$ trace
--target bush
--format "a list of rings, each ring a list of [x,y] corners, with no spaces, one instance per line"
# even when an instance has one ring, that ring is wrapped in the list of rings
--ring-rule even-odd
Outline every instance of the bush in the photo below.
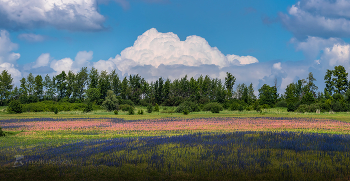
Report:
[[[241,113],[244,109],[243,105],[241,104],[239,104],[238,109]]]
[[[144,113],[145,112],[141,109],[142,110],[138,110],[138,115],[143,115]]]
[[[93,110],[92,103],[90,100],[87,104],[88,105],[84,108],[83,112],[85,113],[90,112]]]
[[[290,112],[295,112],[293,111],[297,110],[296,104],[292,103],[288,103],[287,106],[287,111]]]
[[[9,113],[13,113],[18,114],[16,113],[21,113],[23,112],[22,103],[21,105],[20,101],[16,100],[12,100],[14,101],[11,101],[8,107],[8,111]]]
[[[260,107],[263,109],[269,109],[271,107],[267,104],[264,104]]]
[[[0,129],[0,137],[3,136],[5,136],[5,133],[3,132],[1,126]]]
[[[115,110],[114,113],[116,115],[118,115],[118,110]]]
[[[129,105],[133,107],[135,107],[135,106],[134,102],[130,100],[120,99],[119,102],[121,104],[125,104]]]
[[[206,104],[203,108],[203,111],[211,111],[213,113],[220,113],[218,112],[223,111],[223,108],[221,104],[217,103],[210,103]]]
[[[199,107],[196,103],[188,101],[186,101],[182,103],[176,108],[175,112],[180,113],[181,113],[186,109],[190,112],[198,112],[200,111]]]
[[[287,102],[284,100],[280,101],[276,104],[276,107],[288,107]]]
[[[238,110],[240,106],[240,104],[236,102],[232,103],[229,109],[232,111]]]
[[[184,115],[188,115],[190,111],[185,108],[183,111],[183,113]]]
[[[122,104],[124,105],[120,105],[119,108],[123,111],[129,111],[130,109],[134,109],[134,107],[130,105],[126,104]]]
[[[154,109],[155,112],[159,112],[159,106],[156,102]]]
[[[135,113],[134,114],[134,109],[131,105],[128,110],[128,114],[130,115],[134,115]]]
[[[107,93],[107,95],[104,102],[102,104],[103,107],[108,111],[118,110],[119,106],[118,105],[118,101],[116,97],[116,96],[112,90],[108,90]]]
[[[152,113],[153,109],[153,107],[150,103],[147,107],[147,111],[148,113]]]
[[[335,112],[340,112],[344,109],[343,108],[342,104],[338,101],[336,101],[332,106],[332,110]]]
[[[58,114],[58,111],[59,113],[57,106],[54,110],[54,113],[57,114]]]

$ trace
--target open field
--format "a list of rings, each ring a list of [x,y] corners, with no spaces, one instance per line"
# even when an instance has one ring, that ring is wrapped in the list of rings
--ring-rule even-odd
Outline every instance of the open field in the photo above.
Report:
[[[97,111],[87,114],[75,115],[70,112],[61,112],[56,115],[52,113],[29,113],[17,115],[1,114],[0,126],[6,133],[7,137],[0,137],[0,178],[7,180],[104,180],[108,179],[127,180],[348,180],[350,176],[350,121],[346,113],[299,114],[295,113],[288,114],[282,109],[264,110],[263,114],[252,111],[248,112],[224,111],[218,115],[206,112],[191,113],[187,115],[163,113],[156,113],[141,115],[127,115],[123,113],[117,116],[107,112]],[[15,167],[15,155],[23,155],[22,165]],[[33,118],[20,119],[29,115]]]

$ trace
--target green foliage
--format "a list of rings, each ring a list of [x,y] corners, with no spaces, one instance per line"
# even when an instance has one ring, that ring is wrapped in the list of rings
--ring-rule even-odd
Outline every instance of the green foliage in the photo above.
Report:
[[[156,103],[154,107],[154,111],[157,112],[159,112],[159,105]]]
[[[145,112],[141,109],[139,110],[138,111],[138,115],[143,115],[144,113]]]
[[[23,107],[21,103],[19,102],[21,101],[16,100],[12,100],[14,101],[11,101],[8,107],[8,111],[9,113],[13,113],[17,114],[18,113],[22,113],[23,111]]]
[[[185,115],[187,115],[191,112],[189,110],[185,108],[183,111],[184,116]]]
[[[150,103],[147,107],[147,111],[148,113],[152,113],[153,109],[153,107]]]
[[[223,108],[221,104],[219,103],[213,102],[215,103],[209,103],[205,105],[204,106],[202,110],[205,111],[211,111],[213,113],[220,113],[218,112],[223,111]]]
[[[56,107],[58,110],[59,111],[71,111],[75,110],[84,111],[89,105],[89,101],[87,105],[83,103],[75,103],[63,102],[47,101],[44,101],[40,102],[32,103],[28,104],[24,104],[22,109],[24,113],[25,112],[53,112]],[[91,107],[92,107],[91,111],[101,109],[101,107],[90,102]]]
[[[200,110],[199,106],[197,106],[199,105],[195,103],[190,101],[186,101],[182,103],[176,108],[175,112],[180,113],[182,113],[185,109],[189,111],[190,112],[199,112]]]
[[[297,110],[296,104],[292,102],[291,102],[287,104],[287,111],[289,112],[293,112]]]
[[[108,90],[107,93],[107,95],[104,102],[103,101],[102,105],[107,111],[111,111],[118,110],[118,101],[116,97],[116,96],[112,90]]]
[[[59,113],[57,106],[54,110],[54,113],[57,114],[58,114],[58,111]]]
[[[270,87],[269,85],[265,84],[259,89],[259,95],[260,105],[262,105],[266,104],[270,106],[272,106],[276,103],[277,99],[277,91],[276,87]]]
[[[134,111],[134,107],[130,106],[128,110],[128,114],[130,115],[134,115],[135,114]]]
[[[118,110],[115,110],[114,113],[116,115],[118,115]]]
[[[339,112],[343,111],[343,107],[344,108],[342,104],[340,103],[342,102],[337,101],[333,103],[332,106],[332,110],[335,112]]]
[[[125,104],[129,105],[133,107],[135,107],[135,103],[133,101],[126,99],[120,99],[119,102],[119,104]]]
[[[269,109],[271,107],[267,104],[264,104],[260,106],[262,107],[260,108],[265,109]]]
[[[9,74],[7,70],[3,70],[1,74],[0,75],[0,105],[1,107],[9,96],[13,87],[12,80],[13,82],[13,77],[12,79],[11,74]]]
[[[0,137],[5,136],[5,133],[3,132],[1,126],[0,128]]]
[[[301,100],[301,104],[305,104],[309,105],[315,103],[315,99],[313,95],[310,91],[307,91],[303,96]]]
[[[101,94],[100,95],[100,90],[97,88],[89,88],[86,92],[87,95],[89,100],[93,102],[97,102],[100,98]]]
[[[238,109],[238,111],[242,112],[244,110],[244,106],[241,104],[239,104]]]
[[[119,108],[120,109],[123,111],[129,111],[130,109],[134,109],[134,107],[130,105],[126,104],[122,104],[124,105],[120,105]]]
[[[287,106],[287,101],[283,100],[281,101],[280,101],[276,103],[276,107],[287,107],[288,105]]]
[[[84,114],[85,113],[93,111],[93,106],[91,101],[90,100],[87,104],[87,105],[83,110]]]
[[[230,106],[229,109],[232,111],[238,110],[240,106],[241,105],[237,102],[233,102]]]

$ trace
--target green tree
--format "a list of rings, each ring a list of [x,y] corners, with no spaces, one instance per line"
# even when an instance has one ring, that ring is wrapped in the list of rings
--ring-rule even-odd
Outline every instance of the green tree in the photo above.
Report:
[[[235,83],[236,79],[231,73],[227,72],[226,73],[225,81],[225,85],[227,92],[227,94],[228,98],[232,98],[232,95],[233,87]]]
[[[348,87],[348,79],[347,81],[348,74],[345,69],[342,65],[338,65],[340,66],[335,66],[334,71],[333,69],[333,74],[335,78],[332,79],[333,83],[334,81],[335,91],[338,93],[343,94],[347,91]]]
[[[317,80],[315,79],[312,72],[309,72],[307,79],[307,89],[312,93],[315,98],[316,96],[316,92],[318,89],[318,88],[315,84],[314,82]]]
[[[11,76],[11,74],[9,74],[7,70],[3,70],[1,74],[0,75],[0,105],[4,105],[4,102],[9,98],[11,91],[13,87],[12,83],[13,79]]]
[[[73,100],[73,103],[76,98],[74,94],[73,96],[73,94],[75,87],[76,82],[77,78],[76,80],[76,75],[70,70],[67,75],[66,80],[67,78],[66,82],[67,86],[66,96],[65,97],[69,99],[70,98],[72,98],[72,102]]]
[[[74,90],[76,92],[78,100],[83,100],[84,96],[85,90],[86,85],[88,84],[89,76],[87,69],[87,67],[82,67],[80,71],[77,74],[76,79],[76,86]]]
[[[110,90],[111,90],[110,80],[109,80],[110,78],[107,72],[108,71],[102,71],[99,77],[98,82],[98,87],[100,91],[100,97],[101,95],[100,99],[104,100],[107,95],[107,91]]]
[[[43,82],[43,86],[45,90],[45,99],[49,100],[53,100],[54,99],[55,91],[55,86],[53,80],[52,81],[50,77],[48,74],[45,76],[45,80]]]
[[[298,86],[294,83],[290,83],[287,87],[285,91],[285,96],[287,104],[294,104],[299,101],[299,97],[297,87]]]
[[[111,86],[113,91],[114,91],[114,94],[118,96],[120,93],[120,80],[118,76],[118,74],[116,74],[115,70],[113,70],[110,75]]]
[[[130,89],[128,85],[128,80],[125,76],[121,84],[121,94],[120,94],[122,98],[123,99],[127,99],[129,94]]]
[[[118,105],[118,98],[117,100],[116,96],[112,90],[108,90],[107,93],[107,95],[103,103],[102,104],[103,107],[108,111],[112,111],[117,110],[119,106]]]
[[[27,94],[28,96],[27,92],[27,88],[26,79],[23,77],[20,81],[20,88],[19,90],[21,95],[20,97],[20,101],[22,104],[27,103]]]
[[[259,92],[259,100],[261,105],[267,104],[268,105],[272,106],[276,103],[277,99],[277,91],[276,87],[270,87],[269,85],[265,84],[258,90]]]
[[[35,80],[34,90],[34,94],[37,98],[39,100],[43,99],[43,80],[41,75],[38,75],[36,76],[34,82]]]
[[[92,68],[90,71],[89,78],[89,83],[88,87],[89,89],[92,88],[97,88],[98,84],[98,79],[99,75],[98,70],[93,67]]]
[[[64,99],[62,98],[66,97],[67,90],[67,86],[66,77],[67,77],[65,71],[62,71],[61,74],[58,75],[54,77],[54,78],[56,89],[58,93],[58,99]]]
[[[91,88],[87,90],[86,93],[90,102],[97,102],[100,98],[100,90],[97,88]]]
[[[251,83],[248,87],[248,93],[249,97],[252,101],[256,100],[256,96],[255,96],[253,84]]]

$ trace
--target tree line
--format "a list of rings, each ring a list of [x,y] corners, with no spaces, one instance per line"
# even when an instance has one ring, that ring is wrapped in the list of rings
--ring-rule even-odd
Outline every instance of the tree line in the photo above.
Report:
[[[314,83],[316,80],[311,71],[307,78],[288,85],[283,95],[277,94],[277,83],[271,86],[266,84],[259,88],[259,96],[255,97],[253,84],[248,85],[242,84],[238,84],[236,90],[233,89],[236,79],[231,73],[227,72],[224,81],[217,78],[211,78],[207,75],[196,78],[186,76],[172,81],[161,77],[157,81],[148,82],[139,75],[131,75],[121,78],[118,75],[115,70],[109,73],[106,71],[99,72],[96,68],[89,70],[84,66],[77,74],[71,71],[67,72],[63,71],[54,77],[29,74],[28,76],[21,79],[19,87],[13,85],[13,79],[6,69],[0,75],[0,106],[8,105],[13,100],[17,100],[24,104],[39,102],[46,100],[75,103],[91,102],[97,105],[101,105],[106,98],[108,90],[112,90],[118,100],[128,101],[134,104],[146,106],[150,104],[154,105],[177,106],[186,100],[200,104],[206,104],[212,102],[217,102],[223,104],[225,108],[229,108],[235,102],[249,109],[255,109],[260,105],[264,105],[270,107],[278,106],[287,107],[289,111],[295,111],[302,105],[310,105],[318,103],[318,107],[326,106],[321,104],[327,103],[331,110],[336,104],[350,109],[350,91],[349,89],[350,83],[347,78],[348,74],[343,66],[335,66],[334,70],[328,70],[324,76],[325,88],[323,92],[317,92],[318,88]]]

